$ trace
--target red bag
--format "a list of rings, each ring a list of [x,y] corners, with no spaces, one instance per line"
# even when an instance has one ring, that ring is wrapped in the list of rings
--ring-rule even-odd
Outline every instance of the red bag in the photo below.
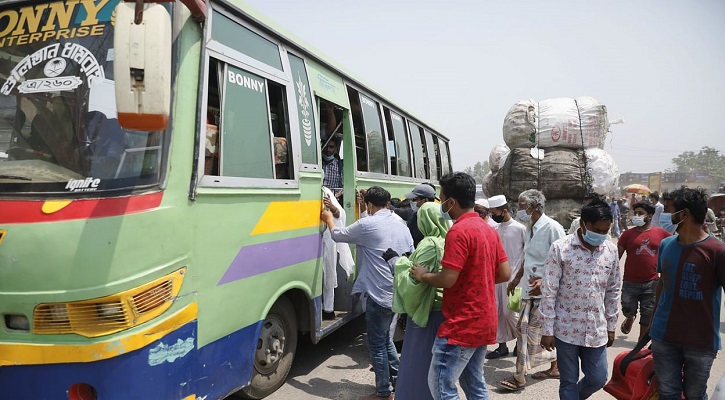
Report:
[[[604,390],[619,400],[652,400],[658,398],[657,390],[658,384],[654,372],[652,352],[649,348],[643,348],[649,341],[649,337],[647,336],[640,340],[632,351],[619,353],[615,358],[611,380],[604,386]]]

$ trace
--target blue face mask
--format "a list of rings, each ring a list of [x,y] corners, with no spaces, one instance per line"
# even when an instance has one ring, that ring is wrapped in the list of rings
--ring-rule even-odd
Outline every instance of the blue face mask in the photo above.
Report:
[[[523,222],[529,222],[531,219],[531,214],[527,214],[525,209],[523,210],[518,210],[516,215],[518,219],[522,221]]]
[[[583,236],[584,240],[589,244],[595,247],[597,247],[604,243],[608,238],[608,234],[601,234],[588,230],[587,230]]]
[[[678,227],[679,223],[675,224],[672,221],[672,216],[682,211],[682,210],[672,213],[661,213],[659,219],[660,227],[669,233],[674,233]]]
[[[440,207],[442,217],[446,220],[452,220],[451,216],[449,215],[450,207],[448,211],[443,211],[444,205],[449,199],[448,199],[441,203],[441,209]]]
[[[329,162],[333,160],[334,159],[334,155],[329,155],[323,152],[322,155],[322,157],[325,162]]]
[[[413,201],[411,202],[410,203],[410,207],[413,212],[416,212],[419,208],[417,204],[418,203]]]

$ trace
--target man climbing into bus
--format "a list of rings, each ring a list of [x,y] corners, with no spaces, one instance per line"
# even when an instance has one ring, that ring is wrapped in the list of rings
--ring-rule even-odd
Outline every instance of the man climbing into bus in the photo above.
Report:
[[[365,191],[364,200],[369,216],[362,218],[345,228],[335,226],[332,213],[328,210],[322,210],[321,218],[330,231],[332,239],[337,242],[351,243],[357,245],[358,276],[353,287],[352,293],[364,295],[369,354],[375,374],[375,394],[369,396],[370,399],[381,398],[393,398],[393,386],[397,375],[399,364],[398,354],[389,333],[393,317],[392,306],[393,286],[393,266],[398,257],[384,258],[384,254],[389,250],[399,255],[413,252],[413,241],[406,226],[400,222],[388,208],[391,196],[387,190],[374,186]]]

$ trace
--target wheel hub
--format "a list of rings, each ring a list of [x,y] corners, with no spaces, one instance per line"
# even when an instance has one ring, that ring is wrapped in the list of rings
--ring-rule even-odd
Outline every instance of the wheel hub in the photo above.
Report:
[[[285,340],[284,329],[280,321],[275,318],[271,318],[264,321],[260,333],[255,356],[255,366],[259,372],[263,374],[272,372],[276,369],[276,365],[280,360],[284,354],[285,346]]]

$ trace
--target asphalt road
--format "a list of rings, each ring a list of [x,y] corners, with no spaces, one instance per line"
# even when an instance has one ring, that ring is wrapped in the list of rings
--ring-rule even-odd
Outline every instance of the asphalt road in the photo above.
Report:
[[[353,400],[374,393],[374,375],[370,368],[369,358],[367,352],[364,317],[359,317],[321,341],[316,346],[311,344],[308,337],[300,337],[296,358],[286,383],[277,392],[266,398],[270,400],[301,400],[322,399]],[[513,393],[499,389],[495,384],[511,375],[515,368],[515,357],[509,356],[494,360],[487,360],[484,371],[484,376],[488,386],[491,399],[530,399],[545,400],[558,398],[558,380],[551,379],[540,381],[527,377],[527,387],[522,391]],[[616,338],[614,344],[607,350],[610,377],[614,359],[618,353],[631,350],[635,346],[639,332],[638,319],[629,335],[624,335],[618,330],[623,318],[620,313]],[[708,394],[711,396],[720,378],[725,376],[725,354],[721,351],[715,361],[708,382]],[[594,400],[612,399],[612,397],[601,389],[590,398]],[[720,334],[725,341],[725,305],[721,313]],[[529,374],[549,367],[540,366]],[[513,349],[514,342],[509,342],[509,350]],[[497,346],[489,346],[489,350],[493,350]],[[465,398],[461,390],[461,399]],[[624,266],[625,256],[621,261]]]
[[[301,337],[295,362],[285,385],[266,399],[273,400],[296,400],[321,399],[354,400],[374,392],[374,374],[369,370],[370,366],[367,353],[364,316],[355,320],[313,346],[306,337]],[[486,361],[484,374],[492,399],[558,399],[558,380],[539,381],[529,378],[527,388],[520,392],[512,393],[498,389],[494,384],[513,373],[515,360],[512,356]],[[629,350],[635,346],[638,326],[635,326],[630,334],[624,335],[619,332],[613,346],[608,349],[609,370],[611,374],[613,360],[618,353]],[[718,381],[725,373],[725,356],[720,352],[713,366],[708,384],[708,394],[712,393]],[[613,399],[603,390],[596,393],[591,399]],[[721,333],[725,335],[725,313],[723,313],[720,328]],[[543,365],[534,371],[544,370]],[[466,398],[461,390],[461,399]],[[511,341],[509,348],[514,347]],[[491,350],[495,347],[489,346]]]

